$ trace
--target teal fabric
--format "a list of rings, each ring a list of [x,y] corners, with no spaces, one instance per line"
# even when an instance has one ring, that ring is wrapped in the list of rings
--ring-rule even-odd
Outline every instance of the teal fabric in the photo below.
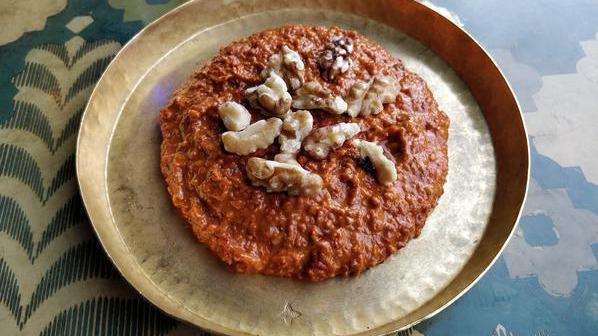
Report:
[[[0,129],[0,335],[200,335],[204,333],[166,316],[139,296],[118,274],[102,250],[92,232],[78,194],[74,168],[75,140],[82,111],[90,93],[106,66],[122,46],[149,22],[183,1],[177,0],[24,0],[0,4],[0,11],[13,14],[0,17]],[[445,311],[400,335],[489,335],[504,336],[533,335],[596,335],[598,330],[598,162],[587,147],[598,145],[598,135],[587,125],[598,125],[598,19],[598,2],[589,0],[478,1],[437,0],[423,2],[460,24],[484,44],[505,72],[522,104],[532,147],[532,182],[520,228],[503,255],[496,264],[472,290]],[[31,6],[36,6],[36,15],[32,15]]]

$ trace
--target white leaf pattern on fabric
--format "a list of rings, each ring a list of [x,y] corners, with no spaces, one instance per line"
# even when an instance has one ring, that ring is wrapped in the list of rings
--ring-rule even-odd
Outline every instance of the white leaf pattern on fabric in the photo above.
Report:
[[[171,0],[164,3],[151,4],[144,0],[108,0],[109,5],[114,8],[124,10],[123,20],[126,22],[133,21],[138,21],[140,20],[147,24],[166,12],[187,0]]]
[[[0,278],[9,280],[12,296],[8,300],[0,298],[10,311],[7,321],[12,319],[15,330],[3,330],[12,335],[39,335],[53,320],[63,318],[58,312],[90,300],[98,300],[97,293],[109,293],[114,296],[131,297],[131,292],[121,281],[113,267],[99,249],[88,226],[75,179],[74,156],[76,137],[80,116],[92,90],[103,71],[121,46],[119,42],[107,40],[88,42],[77,35],[64,44],[47,44],[32,48],[26,56],[24,69],[12,79],[18,91],[14,97],[14,115],[0,126],[0,180],[2,187],[0,204]],[[90,22],[87,18],[73,23],[71,28],[81,30]]]
[[[21,0],[17,1],[0,1],[0,21],[2,24],[0,31],[0,46],[14,41],[20,38],[24,33],[32,31],[38,31],[44,29],[47,18],[60,12],[66,7],[67,0]]]
[[[556,189],[542,190],[533,179],[530,184],[527,201],[522,216],[544,215],[551,219],[558,234],[558,242],[551,246],[531,246],[526,240],[521,225],[517,230],[504,253],[507,266],[510,276],[515,278],[537,276],[540,283],[547,293],[556,296],[570,296],[578,284],[577,272],[598,269],[598,264],[592,250],[591,244],[598,242],[598,216],[588,210],[575,208],[564,189]]]
[[[506,329],[502,324],[498,324],[495,329],[492,335],[495,336],[514,336],[513,333]]]
[[[539,112],[528,113],[524,115],[529,133],[533,136],[532,140],[539,153],[549,157],[565,167],[580,167],[589,182],[598,184],[598,155],[596,155],[596,144],[588,140],[595,139],[598,122],[598,34],[596,39],[580,43],[587,55],[577,63],[577,73],[546,76],[542,78],[543,84],[541,90],[533,96]]]

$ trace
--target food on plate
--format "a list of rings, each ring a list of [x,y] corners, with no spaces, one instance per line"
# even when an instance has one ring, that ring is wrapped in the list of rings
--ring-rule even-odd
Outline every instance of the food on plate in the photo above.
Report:
[[[370,160],[376,172],[377,178],[379,182],[386,185],[391,184],[397,180],[397,174],[396,167],[393,161],[389,159],[384,153],[383,147],[376,143],[363,140],[356,140],[352,142],[359,150],[361,158],[365,160]]]
[[[361,131],[359,124],[355,123],[340,123],[322,127],[315,130],[306,138],[303,148],[309,155],[316,159],[325,159],[331,151],[340,147],[344,144],[346,140],[351,138]]]
[[[240,155],[245,155],[256,152],[259,149],[264,149],[270,146],[275,140],[279,136],[283,122],[277,118],[270,118],[266,120],[260,120],[250,125],[241,131],[228,131],[223,133],[221,137],[224,148],[226,151]]]
[[[287,86],[284,80],[275,72],[271,72],[264,83],[246,90],[246,97],[251,107],[261,112],[267,116],[273,116],[282,117],[288,112],[291,106],[292,97],[287,91]]]
[[[226,46],[209,62],[201,67],[173,95],[159,117],[163,140],[161,147],[161,169],[174,205],[189,224],[195,237],[234,271],[320,281],[332,277],[358,274],[384,261],[418,235],[442,193],[448,167],[447,146],[449,119],[438,107],[424,80],[405,68],[402,62],[376,43],[355,32],[333,27],[290,25],[257,33]]]
[[[218,109],[218,112],[222,120],[225,127],[230,131],[242,131],[250,125],[251,115],[247,109],[242,105],[238,103],[234,102],[227,102],[220,105]]]
[[[281,134],[279,135],[280,149],[281,153],[298,153],[301,149],[302,144],[304,139],[309,135],[313,128],[313,117],[309,111],[299,110],[288,114],[283,121]]]
[[[319,82],[313,81],[307,83],[297,90],[297,94],[292,103],[293,108],[300,109],[320,109],[335,114],[341,114],[347,111],[347,103],[339,96],[335,96],[330,89],[322,86]]]

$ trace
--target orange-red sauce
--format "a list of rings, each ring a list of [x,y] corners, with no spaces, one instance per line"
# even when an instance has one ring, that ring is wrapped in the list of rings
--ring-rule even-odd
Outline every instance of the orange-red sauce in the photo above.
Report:
[[[160,121],[163,137],[161,149],[161,168],[174,204],[191,227],[196,237],[233,270],[240,272],[253,272],[318,281],[338,275],[357,274],[383,261],[419,234],[428,216],[442,193],[448,166],[447,157],[448,118],[438,107],[431,93],[422,79],[404,68],[401,62],[375,43],[354,32],[334,28],[302,26],[287,26],[255,34],[223,48],[213,60],[199,69],[173,96],[168,104],[161,112]],[[243,96],[244,89],[261,83],[260,72],[266,65],[268,58],[285,44],[301,54],[306,67],[306,81],[316,80],[344,97],[353,83],[380,73],[393,76],[400,82],[402,89],[395,104],[386,105],[382,114],[353,118],[313,110],[314,128],[341,122],[360,122],[364,131],[355,137],[380,142],[397,166],[398,180],[389,187],[379,184],[372,172],[365,169],[356,149],[348,143],[333,151],[325,160],[315,160],[300,152],[297,159],[303,167],[322,176],[325,190],[318,196],[289,196],[285,193],[267,193],[263,188],[251,186],[245,172],[245,162],[251,155],[271,159],[279,151],[277,143],[246,157],[225,152],[219,136],[225,131],[217,112],[218,105],[229,100],[240,102],[249,108]],[[331,84],[323,78],[317,64],[318,56],[333,35],[347,36],[355,41],[352,68]],[[252,110],[252,123],[264,117]]]

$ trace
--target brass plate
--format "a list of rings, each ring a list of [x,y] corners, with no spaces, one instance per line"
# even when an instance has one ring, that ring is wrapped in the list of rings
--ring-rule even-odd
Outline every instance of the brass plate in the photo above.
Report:
[[[445,18],[419,3],[406,0],[382,1],[337,0],[251,1],[221,1],[199,0],[185,4],[152,23],[128,43],[109,66],[93,93],[82,120],[77,149],[77,171],[82,197],[95,230],[109,256],[126,279],[145,297],[168,314],[211,331],[234,335],[380,335],[408,327],[438,312],[464,293],[493,263],[513,232],[523,203],[529,174],[529,157],[527,139],[519,108],[510,87],[493,61],[469,35]],[[198,243],[172,207],[159,171],[159,133],[158,113],[174,89],[184,81],[194,68],[210,59],[222,47],[232,41],[255,32],[286,23],[336,25],[355,30],[378,42],[403,60],[408,68],[422,76],[428,83],[440,106],[451,118],[449,142],[449,172],[444,194],[419,238],[384,263],[356,277],[335,279],[315,284],[258,275],[232,274]]]

